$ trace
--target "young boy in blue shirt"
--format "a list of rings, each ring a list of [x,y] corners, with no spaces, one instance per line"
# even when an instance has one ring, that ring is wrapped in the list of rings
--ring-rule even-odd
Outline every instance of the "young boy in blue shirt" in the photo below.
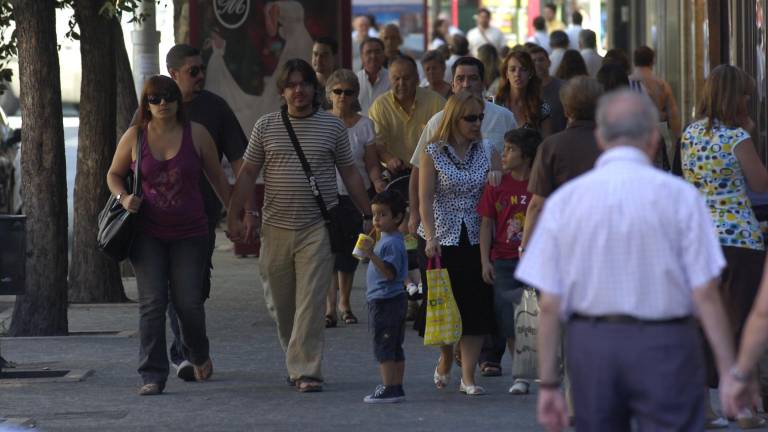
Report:
[[[404,282],[408,269],[408,258],[403,236],[397,228],[405,217],[406,205],[402,196],[397,191],[384,191],[374,197],[371,203],[373,215],[373,226],[382,236],[373,249],[364,252],[370,260],[367,271],[367,297],[374,334],[374,352],[376,360],[380,363],[380,372],[383,384],[378,386],[373,393],[364,398],[365,403],[396,403],[404,400],[403,380],[405,360],[402,346],[404,341],[407,303],[407,294],[404,288]]]

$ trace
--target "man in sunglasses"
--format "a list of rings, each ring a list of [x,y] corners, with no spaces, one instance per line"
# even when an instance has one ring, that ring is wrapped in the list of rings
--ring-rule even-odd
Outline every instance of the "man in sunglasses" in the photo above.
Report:
[[[198,49],[185,44],[177,44],[169,50],[166,57],[166,65],[169,74],[179,87],[188,120],[202,124],[214,139],[220,159],[225,155],[236,174],[239,170],[247,143],[245,135],[235,115],[225,100],[203,88],[205,83],[205,65]],[[221,216],[222,206],[205,177],[201,177],[201,188],[206,213],[208,217],[209,239],[209,259],[204,284],[204,299],[208,299],[210,292],[210,280],[212,265],[211,258],[214,248],[216,235],[215,231]],[[188,361],[183,344],[176,313],[169,301],[168,312],[169,322],[175,338],[170,349],[171,360],[176,368],[178,377],[186,381],[194,381],[194,371],[192,363]],[[246,208],[244,222],[248,231],[249,239],[253,238],[259,223],[257,210],[250,200]],[[133,118],[132,125],[138,124],[138,110]]]

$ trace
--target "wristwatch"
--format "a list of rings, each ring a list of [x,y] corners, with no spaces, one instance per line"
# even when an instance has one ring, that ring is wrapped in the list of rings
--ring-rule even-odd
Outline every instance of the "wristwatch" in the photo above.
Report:
[[[523,246],[519,246],[518,248],[518,252],[521,256],[524,253],[525,249]]]
[[[124,193],[118,193],[116,196],[117,201],[122,204],[122,198],[124,195]]]

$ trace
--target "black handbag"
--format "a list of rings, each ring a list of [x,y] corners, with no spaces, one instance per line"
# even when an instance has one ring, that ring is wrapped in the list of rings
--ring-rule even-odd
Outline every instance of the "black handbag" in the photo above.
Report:
[[[115,196],[110,196],[105,206],[98,216],[98,223],[97,246],[99,250],[117,261],[122,261],[128,257],[134,237],[134,223],[135,215],[125,209]],[[130,170],[125,180],[126,190],[139,197],[141,193],[141,174],[140,170],[141,160],[141,145],[142,130],[137,131],[135,175]]]
[[[281,117],[288,133],[301,164],[322,215],[329,233],[331,250],[333,254],[342,252],[345,244],[344,233],[340,226],[338,206],[328,209],[325,204],[309,164],[301,148],[298,140],[288,117],[287,108],[283,107],[281,111]]]

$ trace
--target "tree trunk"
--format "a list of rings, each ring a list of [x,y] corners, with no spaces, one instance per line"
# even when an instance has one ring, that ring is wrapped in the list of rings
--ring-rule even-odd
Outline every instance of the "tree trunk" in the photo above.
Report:
[[[22,171],[22,191],[24,198],[24,209],[27,215],[26,236],[26,294],[17,296],[9,335],[21,336],[66,335],[68,331],[67,310],[67,223],[66,172],[59,63],[58,58],[54,0],[12,0],[18,37],[18,55],[21,103],[24,108],[22,139],[23,145],[21,161]]]
[[[116,135],[118,140],[129,127],[134,114],[138,106],[138,103],[133,76],[128,54],[126,49],[122,27],[119,20],[113,20],[113,25],[115,50],[117,93],[117,120]]]
[[[138,106],[138,102],[131,68],[128,55],[124,41],[123,33],[121,24],[119,20],[113,20],[113,23],[115,50],[117,93],[117,111],[116,136],[118,141],[123,134],[129,127],[134,114]],[[120,263],[120,272],[123,277],[129,277],[134,276],[133,268],[127,260]]]
[[[109,194],[106,184],[106,176],[116,145],[116,93],[115,48],[113,23],[117,18],[108,18],[98,14],[104,0],[75,0],[73,6],[81,37],[82,77],[80,111],[80,123],[78,137],[77,171],[74,195],[74,240],[69,278],[70,286],[70,301],[87,303],[102,302],[118,302],[126,300],[117,263],[97,250],[96,243],[98,213],[103,207]]]

